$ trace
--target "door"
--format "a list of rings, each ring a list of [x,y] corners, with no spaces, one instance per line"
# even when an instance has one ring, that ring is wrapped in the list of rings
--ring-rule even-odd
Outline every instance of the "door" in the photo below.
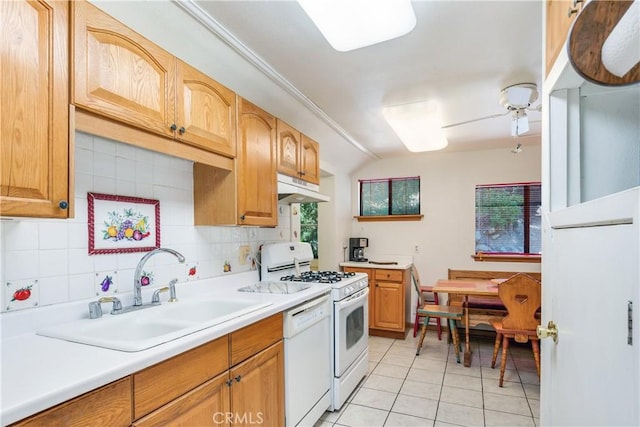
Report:
[[[280,341],[231,369],[231,407],[230,412],[233,416],[231,424],[246,426],[250,425],[283,426],[285,421],[284,382],[284,343]]]
[[[302,134],[301,137],[302,146],[300,164],[300,169],[301,179],[316,184],[320,184],[320,178],[319,161],[320,157],[319,152],[319,144],[310,138]]]
[[[299,163],[301,146],[301,133],[281,120],[277,120],[277,169],[280,173],[297,178],[300,178],[300,167]]]
[[[589,84],[572,75],[569,65],[566,72],[545,86],[543,141],[543,248],[542,327],[553,321],[557,327],[557,344],[548,338],[541,341],[541,387],[540,421],[542,425],[640,425],[640,369],[638,321],[640,258],[639,216],[640,200],[640,85],[622,88],[606,88]]]
[[[334,302],[334,353],[335,362],[334,371],[334,376],[338,377],[342,375],[362,353],[367,348],[368,342],[368,306],[367,297],[369,293],[368,287],[340,301]]]
[[[177,60],[176,77],[176,136],[179,140],[207,150],[234,157],[236,153],[236,98],[235,93],[184,62]]]
[[[376,279],[374,291],[375,297],[373,320],[372,328],[395,330],[399,330],[403,331],[405,322],[403,313],[404,299],[404,287],[402,283],[383,281]]]
[[[0,76],[0,153],[0,216],[15,216],[65,218],[69,216],[69,154],[68,107],[68,2],[43,2],[11,1],[0,3],[1,38],[0,43],[0,62],[2,69]]]
[[[543,281],[543,326],[551,319],[558,327],[558,341],[542,340],[541,425],[638,425],[640,421],[639,391],[640,375],[638,308],[640,243],[639,234],[640,187],[549,214],[549,244],[545,247],[544,260],[548,264]],[[634,309],[629,320],[629,306]]]
[[[175,78],[176,58],[89,3],[83,1],[71,2],[73,9],[73,47],[72,102],[80,108],[165,136],[173,137],[174,133],[171,128],[175,118]]]
[[[274,117],[245,100],[240,99],[239,103],[238,122],[237,173],[237,187],[238,225],[277,226],[277,213],[276,150],[275,151],[276,121]]]

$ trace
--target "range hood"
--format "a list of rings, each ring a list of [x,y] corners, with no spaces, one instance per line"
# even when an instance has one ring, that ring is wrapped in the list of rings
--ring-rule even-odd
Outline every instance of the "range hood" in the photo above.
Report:
[[[326,202],[331,201],[329,197],[319,193],[319,186],[315,184],[309,183],[296,178],[280,174],[277,175],[278,186],[278,203],[284,204],[299,203],[322,202]]]

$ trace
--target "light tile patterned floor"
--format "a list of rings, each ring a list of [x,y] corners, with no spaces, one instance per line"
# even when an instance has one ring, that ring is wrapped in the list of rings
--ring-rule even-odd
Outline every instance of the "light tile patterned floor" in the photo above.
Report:
[[[447,343],[445,335],[440,342],[434,332],[428,331],[420,356],[415,356],[417,341],[410,334],[405,341],[371,336],[369,342],[369,373],[339,412],[328,412],[316,423],[316,427],[339,426],[461,426],[535,426],[539,424],[539,382],[530,346],[514,347],[510,348],[505,374],[503,388],[498,387],[499,365],[493,370],[490,366],[494,342],[486,340],[472,340],[472,366],[468,368],[456,363],[452,345]]]

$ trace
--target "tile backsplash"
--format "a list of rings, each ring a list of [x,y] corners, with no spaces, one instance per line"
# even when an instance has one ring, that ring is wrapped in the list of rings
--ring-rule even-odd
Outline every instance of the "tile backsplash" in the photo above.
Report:
[[[159,254],[151,258],[144,267],[152,282],[148,288],[162,286],[174,277],[182,281],[201,279],[247,271],[256,266],[253,260],[262,244],[291,240],[289,205],[279,205],[279,225],[275,228],[193,226],[193,162],[169,156],[77,131],[75,153],[75,217],[67,220],[33,219],[0,219],[0,281],[2,288],[0,295],[0,312],[62,303],[95,297],[99,295],[132,292],[135,267],[144,252],[88,255],[87,193],[92,192],[160,200],[161,234],[161,246],[175,249],[185,256],[186,262],[180,265],[172,255]],[[246,251],[249,246],[249,256],[240,258]]]

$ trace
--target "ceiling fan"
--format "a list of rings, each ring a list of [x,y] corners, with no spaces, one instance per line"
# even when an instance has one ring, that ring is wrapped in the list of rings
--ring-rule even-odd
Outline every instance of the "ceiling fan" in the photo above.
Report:
[[[501,117],[511,115],[511,136],[519,136],[529,131],[529,123],[526,111],[541,111],[541,105],[531,108],[531,104],[537,100],[538,96],[537,86],[533,83],[519,83],[504,88],[500,93],[500,103],[507,111],[500,113],[443,126],[442,129],[450,128],[475,122],[483,120]]]

